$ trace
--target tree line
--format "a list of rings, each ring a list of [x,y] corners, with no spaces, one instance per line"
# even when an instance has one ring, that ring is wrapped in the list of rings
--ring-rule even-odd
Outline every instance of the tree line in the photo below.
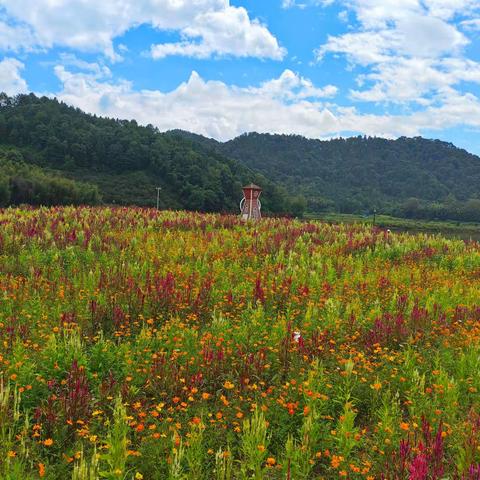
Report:
[[[402,137],[396,140],[366,137],[341,138],[327,141],[314,140],[295,135],[278,135],[251,133],[240,136],[228,142],[215,144],[217,150],[244,163],[285,186],[290,194],[300,194],[306,198],[308,212],[371,213],[375,208],[383,213],[414,218],[466,220],[480,221],[480,212],[477,208],[480,195],[480,158],[454,146],[450,143],[418,137],[414,138]]]
[[[2,204],[25,202],[34,204],[87,203],[151,206],[156,205],[156,188],[160,187],[160,207],[165,208],[218,212],[237,212],[243,184],[253,182],[264,187],[263,208],[268,213],[300,215],[305,211],[313,213],[333,212],[366,214],[376,210],[383,213],[412,218],[480,221],[480,158],[445,142],[417,137],[394,140],[365,137],[340,138],[328,141],[314,140],[295,135],[246,134],[224,143],[183,131],[159,132],[153,125],[141,126],[134,120],[107,119],[85,113],[56,100],[31,94],[12,97],[0,93],[0,144],[3,148],[0,167],[0,192]]]
[[[140,126],[133,120],[108,119],[90,115],[56,100],[31,94],[12,97],[0,93],[0,144],[16,148],[25,164],[53,170],[57,173],[55,186],[59,183],[58,176],[62,176],[66,180],[81,182],[74,185],[85,190],[84,198],[99,201],[90,188],[96,185],[104,202],[125,205],[153,206],[156,202],[156,187],[161,187],[160,204],[162,208],[174,208],[213,212],[217,211],[236,212],[241,195],[241,184],[253,182],[261,184],[265,191],[263,206],[267,212],[298,214],[303,207],[301,199],[289,195],[284,187],[266,178],[260,173],[216,151],[174,133],[160,133],[153,125]],[[29,177],[38,179],[41,175],[37,169],[36,174],[30,173]],[[32,194],[31,199],[33,204],[39,197]],[[24,192],[33,191],[23,187]]]

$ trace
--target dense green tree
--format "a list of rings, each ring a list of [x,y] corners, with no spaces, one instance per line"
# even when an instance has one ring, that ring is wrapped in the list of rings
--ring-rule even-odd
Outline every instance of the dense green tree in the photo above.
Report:
[[[56,171],[56,176],[97,185],[105,202],[126,205],[131,204],[152,206],[156,204],[156,187],[161,186],[161,206],[173,208],[184,208],[203,211],[237,211],[237,205],[241,197],[241,185],[253,180],[261,184],[270,194],[265,211],[278,212],[288,212],[290,203],[286,192],[273,182],[215,150],[175,132],[161,134],[153,126],[141,127],[134,121],[106,119],[86,114],[55,100],[30,94],[11,98],[4,95],[0,97],[0,145],[15,146],[9,154],[18,156],[10,160],[18,163],[23,161]],[[46,190],[30,177],[12,177],[11,193],[13,201],[17,203],[22,199],[27,202],[38,203],[40,198],[45,202],[66,202],[71,198],[60,181],[50,185]]]
[[[4,176],[0,177],[0,207],[3,207],[7,206],[10,202],[10,198],[11,194],[10,189],[10,184],[9,179],[7,176]]]
[[[301,195],[297,195],[291,199],[290,206],[290,210],[292,214],[293,215],[297,217],[302,218],[305,212],[307,207],[307,203],[305,198]]]
[[[460,213],[463,220],[468,221],[480,221],[480,199],[469,199],[460,210]]]
[[[70,204],[77,205],[86,204],[93,205],[102,202],[96,186],[68,179],[63,177],[53,170],[48,170],[25,162],[20,152],[11,147],[6,149],[0,147],[0,206],[25,204],[40,205],[55,205]]]
[[[256,170],[272,180],[283,184],[291,195],[301,194],[305,196],[310,211],[321,212],[328,209],[349,213],[359,213],[372,210],[373,205],[385,213],[401,213],[408,206],[406,215],[417,216],[407,204],[411,198],[417,198],[422,205],[422,214],[443,215],[458,217],[458,205],[478,196],[480,192],[480,158],[445,142],[420,138],[401,138],[394,140],[364,137],[342,138],[326,141],[307,139],[297,135],[245,134],[224,144],[190,134],[184,133],[187,137],[206,144]],[[426,204],[439,204],[435,208],[431,206],[425,210]]]

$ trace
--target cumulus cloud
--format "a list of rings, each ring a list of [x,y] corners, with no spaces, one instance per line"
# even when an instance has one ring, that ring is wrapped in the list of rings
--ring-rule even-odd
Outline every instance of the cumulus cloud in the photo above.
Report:
[[[0,51],[6,51],[17,52],[22,49],[28,51],[33,50],[37,42],[32,31],[27,26],[21,25],[15,25],[9,24],[6,20],[0,17]]]
[[[25,93],[28,89],[27,82],[22,77],[20,72],[24,67],[23,63],[14,58],[6,58],[0,62],[0,92],[4,92],[10,95],[15,95],[19,93]]]
[[[336,0],[306,0],[302,1],[296,0],[282,0],[282,8],[286,9],[295,7],[300,8],[305,8],[309,6],[315,6],[319,5],[323,6],[327,6],[333,3]]]
[[[463,81],[479,82],[480,63],[467,58],[464,52],[470,40],[464,31],[474,28],[476,20],[472,18],[480,11],[478,0],[374,0],[336,0],[355,16],[356,22],[350,25],[350,31],[341,35],[329,36],[327,42],[319,47],[315,53],[319,61],[332,54],[345,56],[352,68],[359,66],[368,71],[357,74],[356,81],[359,88],[351,90],[351,97],[355,100],[373,102],[413,103],[424,105],[440,104],[456,94],[455,87]],[[459,17],[465,20],[458,21]]]
[[[336,87],[315,88],[309,80],[303,78],[288,69],[279,78],[264,83],[257,87],[243,87],[231,86],[219,81],[205,81],[196,72],[192,72],[190,78],[172,91],[166,93],[156,90],[135,91],[132,84],[126,81],[116,82],[99,81],[96,76],[88,73],[73,73],[61,66],[57,66],[55,71],[64,87],[57,97],[70,104],[96,114],[114,117],[135,119],[143,124],[153,124],[161,130],[180,128],[223,140],[229,139],[246,131],[254,131],[303,134],[310,136],[317,136],[326,132],[331,133],[337,131],[336,119],[321,99],[335,95]]]
[[[224,54],[279,59],[283,58],[285,51],[265,25],[250,17],[244,8],[231,6],[228,0],[36,0],[1,0],[3,16],[8,19],[9,23],[0,23],[0,48],[7,49],[39,47],[50,48],[57,45],[84,51],[100,51],[113,60],[122,58],[114,49],[113,40],[133,28],[145,24],[160,30],[179,31],[183,40],[178,43],[152,46],[152,55],[157,58],[177,54],[204,58],[216,54]]]
[[[330,36],[326,44],[322,45],[316,52],[319,59],[329,53],[343,53],[354,63],[367,64],[385,61],[392,57],[422,57],[435,58],[447,55],[455,55],[460,53],[469,42],[468,38],[458,30],[457,26],[449,23],[440,17],[433,15],[430,9],[424,7],[435,0],[425,0],[425,4],[420,5],[416,0],[404,0],[400,2],[393,0],[356,0],[352,3],[347,2],[346,6],[353,10],[360,24],[356,31],[337,36]],[[445,8],[440,12],[447,12]]]
[[[233,7],[229,6],[224,9],[217,11],[210,11],[196,16],[191,24],[182,29],[182,35],[186,39],[180,42],[161,44],[152,46],[151,51],[153,58],[162,58],[169,55],[179,55],[202,58],[208,57],[213,54],[226,55],[233,55],[241,57],[250,56],[261,58],[271,58],[279,60],[283,58],[286,52],[279,45],[275,37],[270,33],[266,27],[255,20],[251,21],[246,10],[241,7]]]
[[[297,134],[313,138],[327,138],[354,133],[392,138],[402,135],[415,136],[426,130],[447,128],[456,125],[467,125],[480,128],[480,100],[471,94],[462,95],[450,91],[442,104],[428,105],[414,113],[399,115],[363,114],[353,107],[344,108],[334,104],[331,99],[338,92],[334,86],[317,87],[309,80],[287,69],[281,75],[258,86],[241,87],[229,85],[219,81],[205,81],[194,71],[189,79],[170,92],[151,90],[136,91],[131,83],[126,81],[115,82],[100,79],[93,73],[73,73],[61,66],[56,66],[56,74],[64,86],[57,96],[65,102],[93,113],[110,117],[135,119],[143,124],[153,124],[163,131],[176,128],[184,129],[221,140],[227,140],[248,131]],[[462,65],[451,65],[451,70]]]
[[[460,25],[467,30],[471,31],[480,30],[480,18],[477,18],[473,19],[462,21]]]
[[[463,81],[480,83],[480,64],[466,59],[447,58],[434,60],[425,58],[400,58],[394,62],[386,62],[375,66],[371,73],[358,76],[357,81],[359,85],[370,82],[374,85],[368,90],[352,90],[351,94],[354,99],[375,102],[390,102],[394,103],[413,102],[426,105],[435,102],[442,101],[451,95],[453,86]]]

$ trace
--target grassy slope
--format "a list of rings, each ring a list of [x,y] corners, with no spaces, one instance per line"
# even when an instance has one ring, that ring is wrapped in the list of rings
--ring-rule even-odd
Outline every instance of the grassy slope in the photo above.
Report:
[[[376,215],[375,223],[378,227],[399,230],[417,232],[427,232],[447,234],[457,234],[460,236],[465,236],[469,234],[480,236],[480,223],[444,221],[432,221],[408,219],[394,217],[386,215]],[[373,216],[364,216],[349,214],[326,213],[322,215],[306,215],[305,218],[310,220],[317,219],[330,223],[344,223],[349,224],[354,223],[373,224]]]

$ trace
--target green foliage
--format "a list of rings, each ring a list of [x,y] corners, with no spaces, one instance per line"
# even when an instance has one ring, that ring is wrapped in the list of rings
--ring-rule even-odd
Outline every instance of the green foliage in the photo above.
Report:
[[[126,467],[128,455],[127,446],[127,440],[128,426],[126,416],[126,410],[123,404],[120,396],[116,396],[113,415],[113,422],[110,427],[107,438],[107,452],[102,456],[102,460],[109,468],[100,472],[100,477],[112,480],[117,479],[124,479],[126,476]]]
[[[371,213],[375,207],[385,213],[414,218],[431,218],[476,221],[480,220],[480,202],[477,198],[480,179],[480,163],[479,158],[448,143],[435,140],[402,137],[395,141],[378,138],[357,137],[327,141],[309,139],[296,135],[278,135],[250,133],[216,146],[219,151],[240,161],[249,167],[284,185],[291,195],[301,194],[306,198],[308,211],[319,213],[326,210],[334,210],[341,213]]]
[[[172,447],[169,468],[168,480],[185,480],[186,478],[184,471],[183,465],[183,461],[185,456],[185,448],[182,440],[177,440],[178,436],[176,431],[172,438]]]
[[[232,456],[228,450],[226,451],[219,449],[215,456],[215,480],[232,480],[233,464],[233,460]]]
[[[94,205],[100,203],[100,195],[97,187],[90,184],[65,178],[60,172],[26,163],[20,151],[14,148],[0,149],[0,206],[27,204],[36,205]]]
[[[243,478],[252,478],[256,480],[260,480],[264,478],[263,467],[263,463],[267,455],[268,440],[267,437],[267,424],[263,412],[257,408],[251,418],[243,421],[243,430],[241,438],[241,446],[242,454],[241,469]]]
[[[15,146],[9,150],[10,171],[7,183],[3,178],[0,161],[0,205],[25,203],[50,205],[63,204],[94,204],[100,201],[99,191],[104,202],[125,205],[155,206],[156,202],[156,187],[160,186],[160,207],[165,208],[204,211],[237,211],[243,183],[255,182],[261,185],[265,191],[263,206],[265,211],[276,213],[301,213],[303,206],[301,199],[296,199],[291,207],[285,190],[251,169],[203,144],[185,137],[177,132],[161,133],[152,126],[141,127],[134,121],[106,119],[86,114],[55,100],[30,94],[10,98],[3,95],[0,107],[0,145]]]
[[[302,217],[305,212],[371,213],[374,208],[383,213],[407,218],[467,221],[480,221],[480,200],[477,193],[480,180],[480,163],[477,157],[448,143],[420,138],[401,138],[395,141],[378,138],[359,137],[321,141],[294,135],[246,134],[225,143],[182,131],[160,132],[152,126],[142,127],[134,121],[107,119],[89,115],[55,100],[29,94],[10,98],[3,95],[0,107],[0,144],[5,147],[0,153],[0,206],[23,203],[52,205],[65,204],[96,204],[103,201],[110,204],[156,206],[156,187],[160,187],[160,208],[237,212],[243,183],[257,182],[263,189],[262,203],[264,212]]]
[[[190,433],[189,440],[189,444],[185,455],[188,467],[190,477],[195,478],[200,480],[204,477],[203,472],[205,463],[203,443],[203,436],[205,428],[204,424],[200,422],[200,423],[196,425],[194,424]]]
[[[351,403],[347,402],[344,407],[342,414],[338,419],[335,438],[337,442],[339,451],[344,458],[348,460],[350,457],[353,450],[359,442],[356,437],[358,430],[355,426],[355,420],[356,414]]]
[[[95,448],[90,461],[86,459],[83,450],[81,453],[80,459],[74,466],[72,476],[72,480],[96,480],[99,478],[98,467],[98,455]]]

